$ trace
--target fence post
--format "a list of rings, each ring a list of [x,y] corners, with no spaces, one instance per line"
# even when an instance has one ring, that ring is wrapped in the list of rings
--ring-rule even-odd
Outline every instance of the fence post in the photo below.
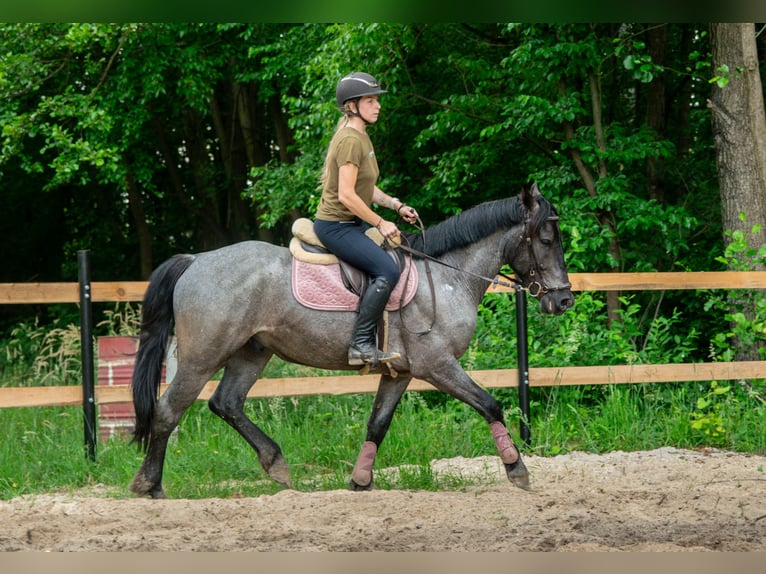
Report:
[[[80,298],[80,320],[83,399],[84,431],[85,443],[88,457],[95,462],[96,456],[96,418],[94,380],[94,361],[92,323],[92,306],[89,250],[78,250],[78,267]]]
[[[519,405],[521,413],[520,428],[520,436],[527,447],[531,445],[529,424],[530,416],[529,383],[529,378],[527,324],[527,303],[525,291],[518,289],[516,292],[516,318],[518,370],[518,385]]]

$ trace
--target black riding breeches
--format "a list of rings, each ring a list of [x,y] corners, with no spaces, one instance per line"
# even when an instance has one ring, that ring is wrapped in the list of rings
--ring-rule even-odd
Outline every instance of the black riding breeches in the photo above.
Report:
[[[316,219],[313,224],[315,232],[326,248],[333,252],[336,256],[368,274],[374,279],[380,277],[384,277],[393,288],[399,280],[400,271],[395,261],[379,246],[364,233],[369,227],[358,219],[347,222],[335,222]]]

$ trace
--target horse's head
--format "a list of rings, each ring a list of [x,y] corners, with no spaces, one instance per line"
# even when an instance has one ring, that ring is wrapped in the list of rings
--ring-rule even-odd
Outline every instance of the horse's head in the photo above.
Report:
[[[539,299],[542,312],[552,314],[561,314],[574,304],[574,298],[564,260],[564,253],[557,215],[553,207],[541,194],[536,183],[528,190],[524,187],[519,195],[525,211],[523,228],[520,236],[516,236],[508,245],[509,250],[506,259],[518,277],[522,286],[533,296]]]

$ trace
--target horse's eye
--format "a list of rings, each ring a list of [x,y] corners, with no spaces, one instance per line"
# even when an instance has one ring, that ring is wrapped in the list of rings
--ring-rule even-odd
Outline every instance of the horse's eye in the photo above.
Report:
[[[550,239],[545,238],[541,238],[540,241],[543,245],[547,247],[552,245],[552,240]]]

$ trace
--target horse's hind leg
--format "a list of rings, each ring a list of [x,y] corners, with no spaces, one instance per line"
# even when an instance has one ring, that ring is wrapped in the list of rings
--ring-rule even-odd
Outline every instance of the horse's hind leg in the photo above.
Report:
[[[373,473],[374,462],[378,449],[388,430],[396,408],[411,379],[409,376],[394,378],[384,374],[381,378],[370,417],[368,421],[366,439],[362,446],[352,473],[349,488],[355,491],[371,490],[374,488]]]
[[[148,449],[142,464],[131,483],[130,490],[139,495],[149,494],[153,499],[166,498],[162,485],[162,475],[168,440],[172,432],[178,424],[183,414],[196,399],[211,375],[192,373],[184,369],[183,365],[179,365],[179,370],[167,390],[160,398],[158,402],[151,428],[151,434]]]
[[[261,465],[272,479],[286,487],[291,487],[290,472],[288,466],[277,443],[267,435],[244,414],[244,405],[248,391],[253,385],[273,354],[251,340],[246,346],[232,356],[227,362],[223,377],[209,402],[210,409],[235,429],[255,450]]]

